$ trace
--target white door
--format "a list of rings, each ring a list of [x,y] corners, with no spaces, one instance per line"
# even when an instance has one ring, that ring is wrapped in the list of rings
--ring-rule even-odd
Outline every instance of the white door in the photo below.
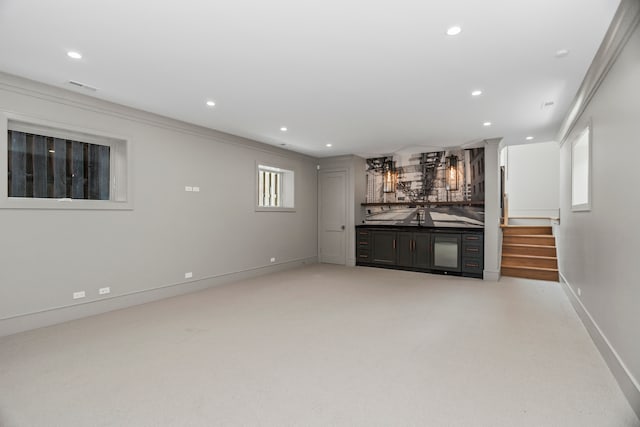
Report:
[[[319,178],[319,258],[322,263],[346,264],[346,197],[347,193],[346,186],[346,171],[329,171],[325,172],[321,171]]]

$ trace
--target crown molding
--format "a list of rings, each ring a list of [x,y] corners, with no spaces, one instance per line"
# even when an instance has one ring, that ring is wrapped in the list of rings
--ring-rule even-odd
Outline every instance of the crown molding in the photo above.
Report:
[[[260,141],[247,138],[156,114],[76,92],[0,71],[0,89],[10,92],[53,103],[122,119],[172,131],[188,134],[218,142],[276,155],[312,162],[317,161],[316,157],[274,146]]]
[[[615,14],[611,24],[592,62],[564,120],[557,135],[557,140],[562,146],[573,129],[577,121],[581,116],[622,50],[634,30],[640,21],[640,0],[622,0]]]

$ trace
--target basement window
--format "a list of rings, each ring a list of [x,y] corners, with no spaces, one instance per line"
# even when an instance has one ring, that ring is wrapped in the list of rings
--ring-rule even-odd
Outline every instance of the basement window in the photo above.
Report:
[[[591,182],[591,127],[589,124],[572,143],[571,150],[571,185],[572,207],[572,211],[587,211],[591,210],[591,190],[590,186]]]
[[[294,207],[294,171],[268,165],[258,164],[257,171],[257,202],[256,211],[293,211]]]
[[[127,141],[120,139],[71,130],[57,128],[42,124],[8,118],[5,122],[4,138],[0,139],[0,149],[7,154],[6,170],[2,173],[0,208],[69,209],[130,209],[127,181]]]

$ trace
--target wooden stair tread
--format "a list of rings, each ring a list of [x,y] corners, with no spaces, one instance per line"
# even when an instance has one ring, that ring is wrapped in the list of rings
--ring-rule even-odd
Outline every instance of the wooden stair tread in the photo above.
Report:
[[[518,225],[513,226],[511,225],[500,225],[504,236],[511,235],[520,235],[524,234],[531,235],[545,235],[549,236],[553,235],[551,226],[540,226]]]
[[[504,254],[501,256],[506,257],[520,258],[529,259],[536,259],[553,260],[557,260],[557,257],[553,256],[546,256],[532,255],[512,254]]]
[[[551,232],[551,228],[549,227],[538,227],[538,228],[530,226],[501,226],[502,230],[515,231],[530,230],[538,232],[539,231],[547,231]],[[537,234],[539,233],[535,233],[533,234]]]
[[[504,256],[511,255],[538,256],[557,257],[557,251],[555,246],[542,246],[538,245],[516,244],[503,244],[503,249],[502,253]]]
[[[500,227],[502,228],[519,229],[525,228],[540,229],[545,228],[550,230],[551,226],[545,225],[507,225],[501,224]]]
[[[503,268],[514,269],[522,270],[541,271],[558,272],[557,268],[538,267],[528,266],[511,265],[507,266],[503,266]]]
[[[555,245],[536,245],[530,244],[512,243],[503,243],[503,248],[504,246],[517,247],[525,247],[544,248],[555,248]]]
[[[535,235],[529,235],[509,234],[505,234],[507,235],[503,235],[503,239],[513,239],[524,238],[541,239],[541,240],[548,239],[553,239],[555,242],[555,236],[551,235],[541,235],[543,234]]]
[[[542,254],[538,253],[533,254],[529,253],[509,253],[508,248],[507,251],[503,251],[501,259],[501,267],[529,267],[552,268],[557,268],[558,266],[557,256],[555,256],[555,251],[544,250]],[[545,253],[547,252],[554,252],[552,253]],[[542,252],[538,250],[537,252]]]
[[[528,268],[506,267],[501,267],[501,275],[508,277],[516,277],[534,280],[538,280],[558,282],[559,280],[559,274],[558,270],[554,269]]]

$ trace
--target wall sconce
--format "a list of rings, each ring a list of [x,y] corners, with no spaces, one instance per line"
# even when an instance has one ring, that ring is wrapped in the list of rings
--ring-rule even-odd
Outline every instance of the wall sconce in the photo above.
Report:
[[[397,176],[397,172],[393,161],[389,160],[384,163],[383,174],[383,193],[395,193],[396,189]]]
[[[446,172],[447,180],[446,179],[447,186],[448,191],[458,191],[458,157],[454,155],[451,155],[446,158]]]

